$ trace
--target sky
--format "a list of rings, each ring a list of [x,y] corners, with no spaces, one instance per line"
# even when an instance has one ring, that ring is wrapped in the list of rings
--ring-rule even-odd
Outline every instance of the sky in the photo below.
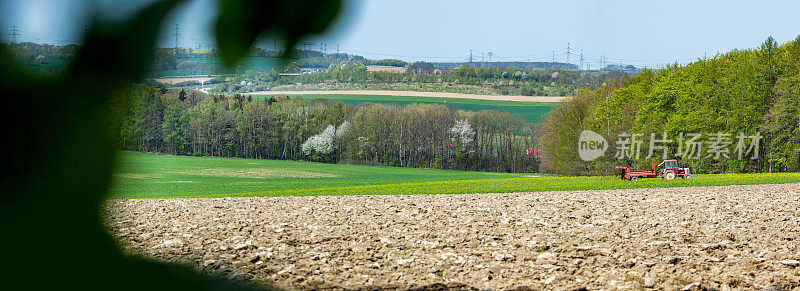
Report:
[[[784,0],[747,1],[741,0],[690,1],[578,0],[548,1],[497,0],[493,1],[445,0],[344,0],[344,8],[329,32],[305,40],[318,50],[323,42],[329,53],[337,51],[359,54],[371,58],[395,58],[411,61],[423,60],[429,61],[467,62],[472,50],[473,61],[489,60],[488,53],[492,53],[492,61],[557,61],[578,64],[583,51],[584,67],[595,68],[601,66],[604,55],[607,64],[631,64],[641,67],[656,67],[674,62],[685,63],[735,49],[756,48],[771,34],[780,44],[795,39],[800,33],[800,1]],[[9,41],[8,30],[15,24],[19,32],[18,40],[61,44],[78,41],[90,14],[97,10],[107,22],[121,19],[154,0],[0,0],[0,23],[6,30],[2,41]],[[216,0],[191,0],[169,16],[160,39],[160,46],[175,46],[171,28],[178,24],[181,32],[180,47],[207,48],[213,45],[212,29],[216,11]],[[263,46],[273,47],[270,40],[262,42]]]

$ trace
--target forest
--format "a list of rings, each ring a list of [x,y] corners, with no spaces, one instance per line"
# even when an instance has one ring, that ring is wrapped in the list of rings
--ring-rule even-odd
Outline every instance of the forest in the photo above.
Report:
[[[431,104],[412,104],[403,107],[370,103],[352,107],[337,101],[280,96],[268,98],[255,98],[251,96],[206,94],[196,91],[156,89],[151,87],[132,87],[119,93],[110,106],[107,118],[117,125],[121,147],[125,149],[179,155],[186,155],[316,161],[320,162],[502,172],[534,172],[538,170],[538,160],[531,149],[535,149],[534,125],[525,123],[521,117],[504,112],[486,111],[473,112],[456,110],[451,107]]]
[[[649,160],[656,160],[662,157],[646,158],[650,144],[643,143],[644,152],[641,156],[616,159],[615,148],[619,136],[637,134],[644,137],[657,136],[659,140],[676,141],[668,146],[666,156],[678,158],[680,164],[700,173],[798,171],[800,167],[800,37],[781,46],[770,37],[756,49],[736,50],[707,59],[702,59],[684,66],[674,65],[658,71],[646,70],[633,77],[623,77],[592,90],[581,90],[570,101],[552,109],[540,129],[539,140],[544,152],[541,163],[544,171],[565,175],[612,174],[615,165],[633,165],[638,168],[645,168]],[[681,140],[681,133],[703,135],[695,143],[707,149],[720,142],[734,148],[739,145],[738,135],[761,137],[753,153],[741,158],[731,150],[719,157],[685,155],[686,151],[677,141]],[[579,159],[577,143],[582,130],[592,130],[604,136],[612,146],[604,156],[589,163]],[[754,142],[750,140],[745,144],[749,148]],[[722,136],[721,140],[713,140],[713,136]]]

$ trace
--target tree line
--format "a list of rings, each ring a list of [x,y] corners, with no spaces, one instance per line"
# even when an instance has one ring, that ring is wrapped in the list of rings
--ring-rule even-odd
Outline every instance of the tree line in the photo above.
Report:
[[[457,110],[443,105],[421,104],[398,106],[368,103],[353,107],[337,101],[281,96],[266,98],[238,95],[213,95],[195,91],[172,91],[147,87],[134,87],[120,92],[108,111],[108,118],[117,124],[122,149],[181,155],[253,158],[263,159],[305,160],[333,163],[363,164],[462,170],[513,172],[533,172],[538,170],[538,160],[530,150],[536,148],[534,125],[525,123],[519,116],[504,112],[486,111],[474,112]]]
[[[581,90],[570,101],[552,109],[542,126],[539,136],[544,152],[542,164],[544,171],[560,174],[608,174],[614,170],[614,165],[633,165],[638,168],[646,167],[647,161],[660,159],[661,155],[647,158],[647,141],[643,145],[645,153],[638,157],[619,159],[615,152],[620,136],[638,135],[674,141],[667,149],[667,156],[680,159],[679,163],[702,173],[799,171],[800,164],[800,37],[780,46],[770,36],[758,49],[736,50],[683,66],[673,65],[658,71],[646,70],[633,77],[624,77],[592,90]],[[588,162],[579,159],[577,142],[583,130],[592,130],[606,137],[611,148],[599,159]],[[681,133],[703,135],[694,144],[709,150],[720,143],[729,146],[721,155],[686,156],[686,150],[677,142],[688,142]],[[752,144],[752,152],[742,159],[734,153],[744,145],[749,150]],[[754,137],[740,144],[740,137]]]
[[[436,69],[430,63],[418,62],[407,65],[405,73],[374,71],[368,71],[366,65],[371,62],[350,60],[332,64],[322,72],[288,77],[279,77],[278,71],[250,71],[236,77],[230,83],[218,88],[218,92],[230,94],[267,90],[276,86],[300,84],[352,84],[356,85],[383,84],[436,84],[457,86],[462,85],[485,87],[494,89],[501,95],[554,96],[571,96],[579,87],[594,88],[628,74],[622,71],[587,71],[567,70],[559,68],[521,68],[510,66],[503,68],[480,68],[463,67],[455,69],[449,68]],[[316,59],[311,59],[291,63],[285,67],[285,71],[300,72],[301,68],[298,64],[304,64]]]
[[[446,66],[439,67],[440,63],[419,62],[409,63],[401,60],[391,59],[370,60],[361,56],[342,53],[328,54],[313,50],[293,49],[291,54],[294,59],[283,67],[270,70],[241,72],[236,68],[224,68],[215,60],[220,54],[215,50],[204,52],[181,48],[152,48],[148,73],[150,77],[185,75],[234,74],[232,80],[217,88],[217,93],[230,94],[267,90],[273,87],[297,84],[341,84],[357,86],[392,84],[413,86],[426,84],[456,86],[466,85],[488,88],[501,95],[552,96],[570,96],[580,87],[594,88],[629,73],[621,71],[585,71],[565,69],[557,67],[544,68],[518,67],[511,64],[505,67],[471,67],[466,64],[457,68]],[[27,43],[6,44],[17,60],[25,64],[30,64],[53,59],[69,61],[79,45],[58,46]],[[247,56],[277,60],[284,52],[254,47]],[[407,73],[379,72],[367,71],[366,65],[375,65],[404,67]],[[279,72],[299,73],[304,68],[323,69],[323,72],[298,76],[280,77]],[[191,84],[177,84],[184,87]]]

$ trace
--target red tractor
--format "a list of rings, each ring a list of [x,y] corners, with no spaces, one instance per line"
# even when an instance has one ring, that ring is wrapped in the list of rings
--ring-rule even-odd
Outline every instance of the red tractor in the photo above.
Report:
[[[640,178],[653,178],[660,177],[666,180],[672,180],[679,176],[685,179],[691,179],[691,173],[689,168],[679,168],[676,160],[665,160],[657,166],[655,161],[651,161],[651,170],[647,171],[632,171],[626,167],[617,166],[616,168],[620,170],[620,178],[632,181],[636,181]]]

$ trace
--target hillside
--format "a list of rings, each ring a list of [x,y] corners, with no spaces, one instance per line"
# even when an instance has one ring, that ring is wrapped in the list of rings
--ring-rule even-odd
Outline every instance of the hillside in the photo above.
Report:
[[[574,99],[552,110],[541,128],[540,140],[546,153],[541,164],[547,171],[562,174],[584,174],[611,173],[616,165],[631,165],[642,168],[650,160],[659,160],[662,156],[678,158],[685,165],[700,173],[797,171],[800,167],[800,119],[798,106],[800,102],[800,37],[780,46],[770,37],[757,49],[736,50],[683,66],[672,66],[656,71],[646,70],[634,77],[622,78],[591,91],[580,91]],[[585,162],[579,159],[576,145],[582,130],[592,130],[604,136],[610,147],[597,161]],[[636,142],[632,137],[638,137],[641,155],[633,155]],[[651,150],[655,150],[653,157],[647,158]]]

